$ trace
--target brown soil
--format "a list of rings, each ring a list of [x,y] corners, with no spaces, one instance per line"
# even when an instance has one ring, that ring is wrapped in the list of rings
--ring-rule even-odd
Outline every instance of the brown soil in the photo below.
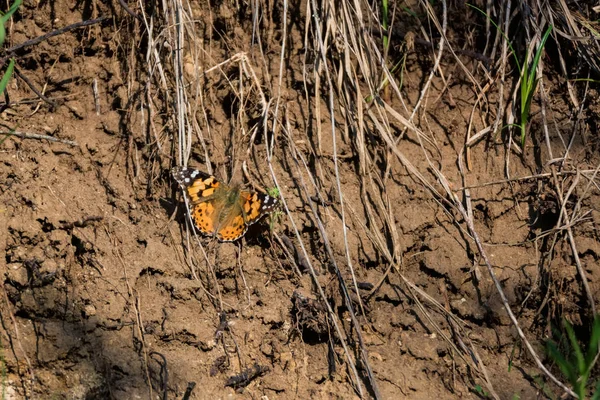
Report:
[[[179,193],[168,172],[177,162],[177,128],[173,123],[173,98],[154,79],[148,92],[145,28],[116,2],[43,2],[22,6],[7,34],[12,46],[78,21],[115,14],[115,19],[53,37],[17,54],[19,72],[56,104],[45,104],[19,77],[9,82],[10,107],[2,113],[4,128],[76,141],[76,145],[10,136],[0,144],[0,247],[6,254],[0,261],[3,284],[1,303],[2,389],[7,398],[100,399],[183,398],[189,383],[195,382],[190,399],[237,398],[358,398],[344,350],[325,306],[306,267],[309,261],[343,331],[352,358],[360,359],[360,346],[335,271],[334,260],[350,290],[371,369],[383,399],[454,399],[491,397],[480,370],[482,364],[499,399],[537,399],[560,391],[546,379],[520,341],[465,224],[383,148],[379,164],[390,169],[384,184],[361,189],[362,175],[385,171],[360,171],[357,151],[350,133],[343,133],[342,114],[335,114],[340,173],[348,238],[346,248],[336,183],[327,95],[323,95],[320,118],[307,103],[303,75],[306,3],[291,5],[287,50],[283,73],[280,118],[286,118],[295,144],[319,180],[316,188],[288,151],[281,130],[275,141],[273,168],[290,214],[282,212],[272,227],[283,243],[270,235],[269,218],[251,228],[241,245],[190,237]],[[520,324],[545,364],[564,379],[544,354],[543,343],[563,315],[581,329],[589,323],[590,311],[567,236],[535,236],[555,225],[560,205],[546,178],[478,187],[470,191],[475,227]],[[235,67],[223,67],[224,72],[204,75],[205,101],[196,112],[209,145],[207,154],[195,138],[190,163],[204,170],[208,152],[216,176],[248,184],[240,170],[245,160],[255,185],[274,187],[266,162],[266,144],[260,130],[248,155],[252,127],[260,123],[257,94],[250,92],[241,118]],[[263,54],[252,43],[252,11],[249,4],[230,1],[193,7],[197,32],[207,49],[199,62],[206,71],[243,51],[258,80],[278,93],[281,4],[262,16]],[[455,75],[449,86],[435,77],[419,124],[436,142],[439,153],[428,152],[457,192],[464,185],[457,167],[475,97],[464,75],[451,59],[443,59]],[[510,176],[517,178],[547,171],[540,162],[549,156],[533,148],[543,141],[539,120],[533,119],[531,145],[523,158],[508,151],[500,137],[493,137],[472,148],[466,183],[474,186],[506,179],[505,160],[510,155]],[[573,201],[590,214],[572,226],[578,253],[595,297],[600,288],[598,188],[582,177],[560,176],[565,192],[576,182]],[[367,233],[372,228],[364,198],[384,199],[391,214],[378,218],[392,220],[397,232],[380,232],[401,267],[393,268]],[[407,61],[403,93],[414,105],[431,66],[432,52],[418,46]],[[597,165],[599,140],[593,134],[576,136],[569,163],[584,170]],[[550,111],[566,138],[573,129],[566,90],[558,85],[546,89],[555,100]],[[417,136],[408,132],[399,146],[419,171],[428,172],[427,159]],[[308,201],[318,195],[325,198],[317,207],[334,258],[329,254]],[[365,314],[356,301],[348,258],[360,283]],[[373,395],[363,363],[355,362],[366,397]],[[552,145],[558,155],[565,149],[555,133]],[[194,60],[186,59],[186,77],[193,75]],[[378,138],[369,137],[367,147],[385,146]],[[164,50],[164,68],[168,68],[172,49]],[[306,247],[310,258],[301,256],[299,239]],[[399,100],[389,100],[397,110],[404,110]],[[92,88],[97,84],[99,113]],[[586,112],[598,111],[597,100]],[[138,14],[137,2],[128,2]]]

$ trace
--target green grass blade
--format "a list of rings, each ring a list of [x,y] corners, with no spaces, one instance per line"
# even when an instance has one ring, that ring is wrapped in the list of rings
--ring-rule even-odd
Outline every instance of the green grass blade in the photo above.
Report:
[[[6,35],[5,24],[12,15],[18,8],[22,3],[22,0],[15,0],[15,1],[4,15],[0,16],[0,47],[2,46],[5,40]]]
[[[383,40],[384,52],[388,53],[387,52],[389,44],[389,34],[388,30],[389,26],[389,21],[388,19],[389,17],[388,0],[382,0],[382,23],[384,31],[384,32]]]
[[[565,319],[563,322],[572,350],[575,356],[575,360],[577,364],[577,369],[579,374],[583,374],[586,369],[585,362],[585,358],[582,351],[581,347],[578,342],[577,338],[574,332],[572,325]]]
[[[591,399],[592,400],[600,400],[600,381],[596,383],[595,389],[593,395]]]
[[[528,68],[529,72],[526,71],[524,75],[527,76],[526,82],[527,100],[527,110],[529,111],[532,98],[534,94],[537,87],[538,81],[536,78],[537,68],[546,42],[554,26],[549,25],[539,45],[530,68]],[[527,60],[527,54],[526,57]]]
[[[479,8],[474,5],[467,3],[467,7],[468,6],[478,11],[487,18],[494,27],[499,31],[506,41],[513,55],[515,62],[517,65],[517,69],[522,72],[522,69],[511,42],[502,29],[492,20],[490,16],[486,14],[483,10]]]
[[[3,93],[6,88],[14,70],[14,67],[15,63],[14,59],[11,59],[5,73],[0,81],[0,94]]]
[[[587,350],[586,357],[586,365],[591,366],[598,351],[600,339],[600,317],[596,316],[593,322],[589,345]]]
[[[529,81],[536,83],[531,86],[537,85],[537,81],[535,78],[537,67],[547,40],[553,28],[553,25],[549,25],[539,45],[534,58],[530,72],[530,76]]]
[[[523,69],[521,71],[521,78],[520,91],[521,95],[520,114],[520,124],[519,124],[521,132],[521,148],[524,148],[525,144],[526,136],[526,129],[528,124],[529,112],[532,96],[530,89],[529,91],[530,82],[529,84],[530,75],[528,72],[529,66],[527,62],[528,56],[528,52],[526,51],[523,65]]]
[[[576,382],[578,378],[578,376],[575,370],[558,349],[555,343],[549,340],[546,345],[548,354],[553,361],[558,365],[560,369],[563,373],[569,380],[572,384]]]
[[[17,11],[18,7],[22,4],[22,0],[15,0],[7,12],[1,18],[0,16],[0,21],[2,24],[6,23],[11,16]]]
[[[530,67],[527,61],[528,57],[528,53],[526,52],[522,70],[521,71],[521,114],[521,147],[524,149],[526,137],[526,133],[532,100],[538,85],[538,80],[536,79],[537,67],[538,65],[547,40],[554,26],[549,25],[541,40]]]

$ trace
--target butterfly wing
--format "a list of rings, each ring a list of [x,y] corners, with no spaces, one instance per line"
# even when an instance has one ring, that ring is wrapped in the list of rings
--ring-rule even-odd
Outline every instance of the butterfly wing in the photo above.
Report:
[[[265,215],[273,211],[278,202],[277,199],[265,194],[259,193],[255,193],[241,190],[239,193],[239,202],[231,208],[228,215],[219,228],[216,236],[223,241],[234,241],[239,239],[246,233],[248,226],[256,222]]]
[[[205,234],[217,237],[220,241],[231,242],[238,240],[246,233],[248,226],[256,222],[265,215],[273,211],[278,203],[277,198],[261,193],[257,193],[240,190],[223,185],[213,176],[204,173],[198,170],[185,167],[174,168],[172,175],[182,188],[190,203],[190,213],[198,230]]]
[[[241,212],[241,208],[237,207],[231,210],[225,221],[221,225],[218,230],[217,234],[217,238],[222,241],[227,242],[232,242],[237,240],[243,236],[247,232],[248,226],[244,220],[243,215]]]
[[[219,188],[220,184],[215,177],[198,170],[185,167],[174,168],[172,172],[174,178],[179,184],[191,202],[196,203],[207,200],[214,197],[215,191]]]
[[[256,222],[266,215],[272,212],[278,203],[277,199],[266,194],[254,192],[241,191],[240,194],[244,219],[247,224],[250,225]]]
[[[198,170],[185,167],[180,168],[175,168],[172,172],[174,179],[179,183],[190,203],[190,214],[198,230],[205,234],[214,236],[216,232],[218,219],[220,211],[220,202],[215,194],[221,184],[212,176],[204,173]]]

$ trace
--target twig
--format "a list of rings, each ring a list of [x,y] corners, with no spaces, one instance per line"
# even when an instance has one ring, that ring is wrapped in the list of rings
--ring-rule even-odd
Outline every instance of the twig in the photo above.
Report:
[[[51,100],[38,90],[28,78],[20,72],[18,68],[15,68],[14,71],[16,75],[17,76],[25,82],[29,87],[40,99],[49,104],[52,108],[52,109],[56,109],[57,107],[57,103],[56,103]]]
[[[378,385],[369,362],[368,356],[362,335],[361,327],[357,320],[347,288],[338,266],[336,260],[323,224],[319,217],[314,204],[310,199],[310,195],[307,195],[308,202],[320,232],[326,252],[327,252],[338,279],[341,292],[348,311],[358,340],[363,366],[367,373],[373,396],[377,399],[382,399],[381,394],[379,390]],[[346,255],[346,262],[351,273],[352,279],[356,293],[359,293],[354,269],[352,265],[349,253],[345,215],[341,185],[339,178],[339,170],[336,158],[337,154],[335,124],[334,86],[333,79],[328,68],[324,68],[324,72],[329,90],[328,103],[328,107],[330,112],[331,126],[331,134],[333,146],[335,175],[337,186],[337,190],[340,202],[340,210],[342,222],[342,230]],[[320,29],[315,30],[321,60],[326,67],[327,64],[327,56],[324,42]],[[315,26],[319,26],[319,17],[318,13],[314,13]],[[311,0],[313,9],[318,9],[315,0]],[[364,308],[361,300],[359,304],[361,310],[364,316]],[[358,386],[360,390],[360,382]]]
[[[2,289],[6,303],[7,310],[14,329],[17,343],[29,368],[29,372],[31,381],[32,389],[36,379],[34,373],[34,369],[32,365],[31,361],[26,352],[21,341],[20,337],[19,328],[16,320],[11,308],[11,303],[8,297],[6,290],[3,285]],[[12,343],[12,338],[10,338],[10,335],[6,329],[5,329],[11,341]],[[14,352],[16,359],[16,352],[12,351]]]
[[[519,336],[525,345],[536,364],[551,380],[567,393],[572,396],[577,397],[574,392],[551,373],[542,362],[531,344],[526,337],[518,322],[512,310],[500,283],[489,260],[486,252],[480,240],[472,219],[468,215],[461,202],[455,198],[455,205],[458,209],[464,220],[481,256],[500,297],[502,303],[513,325],[516,329]]]
[[[262,366],[256,363],[251,367],[244,370],[239,374],[229,377],[224,386],[229,386],[235,388],[240,388],[244,387],[248,385],[255,379],[263,375],[271,369],[268,367]]]
[[[57,36],[75,29],[92,25],[105,21],[113,17],[110,16],[104,16],[95,19],[78,22],[48,33],[38,37],[14,46],[5,50],[5,54],[7,54],[4,59],[12,57],[12,54],[21,49],[27,47],[35,45],[55,36]]]
[[[492,64],[492,60],[485,55],[471,50],[460,49],[456,49],[453,51],[457,54],[466,56],[482,62],[488,70]],[[426,47],[431,49],[435,49],[436,44],[421,38],[415,37],[411,40],[413,40],[415,44],[421,46]],[[407,35],[404,33],[396,31],[386,33],[393,39],[401,41],[404,41]],[[377,36],[382,36],[380,31],[374,30],[369,30],[368,33]]]
[[[79,146],[77,142],[64,139],[61,139],[46,135],[40,134],[31,133],[15,131],[1,132],[0,130],[0,135],[15,136],[24,139],[28,139],[47,140],[51,142],[63,143],[72,146]]]
[[[119,3],[127,13],[136,18],[141,20],[142,19],[140,15],[136,14],[127,4],[124,0],[119,0]]]
[[[135,332],[140,337],[136,338],[141,342],[141,350],[143,357],[143,363],[142,363],[148,384],[149,398],[153,398],[153,389],[150,376],[148,361],[148,354],[147,345],[144,338],[144,331],[142,328],[143,324],[140,309],[140,299],[139,295],[135,294],[129,282],[128,278],[126,265],[120,250],[116,249],[113,253],[118,259],[123,268],[123,273],[128,294],[128,303],[133,298],[132,304],[135,315],[135,325],[136,330],[131,333],[135,336]]]
[[[364,392],[361,386],[361,380],[350,352],[337,316],[334,312],[320,284],[315,270],[308,257],[308,253],[302,241],[294,219],[291,215],[284,193],[282,192],[280,197],[282,206],[289,218],[290,223],[306,260],[308,264],[310,274],[315,286],[330,317],[343,349],[346,357],[348,366],[352,374],[352,380],[360,397],[364,398]],[[291,154],[295,161],[298,169],[299,167],[298,155],[294,147],[290,146]],[[276,186],[280,188],[271,164],[269,164],[271,175]],[[294,143],[290,133],[286,128],[285,133],[288,135],[290,144]],[[306,189],[302,175],[303,174],[299,174],[302,187]]]
[[[160,366],[160,373],[162,377],[162,400],[168,400],[168,374],[167,359],[163,354],[153,351],[148,354],[152,359],[152,356],[157,356],[162,359],[162,363],[158,361],[157,362]]]
[[[381,287],[387,278],[394,264],[390,263],[384,274],[382,276],[378,282],[370,291],[365,297],[367,301],[369,301]]]
[[[3,93],[5,98],[5,102],[2,104],[0,104],[0,114],[4,112],[8,107],[10,103],[10,99],[9,92],[6,87]]]
[[[494,181],[483,183],[481,184],[464,186],[455,190],[457,193],[466,189],[470,189],[481,188],[489,186],[514,182],[518,182],[531,180],[535,180],[545,178],[549,178],[556,174],[556,176],[562,176],[575,175],[579,173],[587,178],[586,174],[590,174],[594,175],[595,170],[589,169],[590,170],[572,171],[563,171],[554,173],[552,172],[544,173],[522,177],[513,178]]]
[[[575,393],[546,368],[539,357],[520,326],[518,321],[511,308],[501,284],[496,275],[478,234],[475,228],[474,222],[458,197],[452,190],[447,179],[428,159],[431,172],[435,174],[437,180],[442,186],[446,194],[442,195],[417,169],[400,150],[395,144],[394,139],[389,136],[389,133],[380,128],[379,133],[404,167],[430,191],[434,198],[441,203],[456,209],[465,221],[469,234],[476,244],[478,252],[483,259],[486,267],[499,295],[503,305],[509,317],[519,336],[525,345],[536,364],[544,373],[548,377],[562,389],[571,396],[575,396]],[[377,125],[377,121],[373,118],[373,122]]]
[[[295,272],[298,277],[302,276],[302,272],[300,270],[298,266],[301,265],[304,271],[308,271],[308,265],[301,252],[299,252],[292,242],[289,237],[284,234],[279,235],[277,232],[273,232],[273,236],[280,245],[282,250],[288,257],[293,267]],[[290,252],[294,252],[293,256]]]
[[[93,91],[94,100],[95,106],[95,110],[97,115],[100,115],[101,110],[100,108],[100,104],[98,86],[98,82],[96,78],[94,78],[92,87]]]
[[[195,388],[196,384],[195,382],[189,382],[185,392],[182,398],[182,400],[189,400],[190,397],[194,388]]]
[[[582,265],[579,256],[576,246],[572,229],[569,223],[574,221],[573,220],[577,210],[574,210],[572,218],[569,217],[566,207],[567,201],[577,186],[579,179],[579,174],[577,174],[564,197],[559,190],[561,186],[557,177],[554,175],[554,183],[559,195],[557,196],[561,204],[561,208],[559,218],[559,223],[562,219],[566,224],[566,228],[570,245],[571,245],[573,257],[585,292],[593,315],[596,316],[596,310],[595,303],[589,284],[589,280],[586,275],[585,270]]]

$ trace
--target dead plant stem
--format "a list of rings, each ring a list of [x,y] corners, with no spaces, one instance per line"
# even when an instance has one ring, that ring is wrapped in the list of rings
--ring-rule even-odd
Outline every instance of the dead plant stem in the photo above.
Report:
[[[58,138],[42,134],[31,133],[15,131],[4,131],[0,133],[0,135],[5,135],[18,137],[23,139],[27,139],[46,140],[52,142],[66,144],[72,146],[79,146],[77,142]]]

